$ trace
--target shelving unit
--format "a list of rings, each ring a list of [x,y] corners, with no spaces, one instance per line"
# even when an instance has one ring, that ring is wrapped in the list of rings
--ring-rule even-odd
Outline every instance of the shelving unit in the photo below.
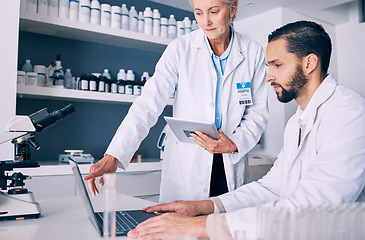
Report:
[[[97,92],[85,91],[69,89],[58,88],[46,87],[24,86],[18,85],[17,89],[17,93],[18,97],[23,98],[45,99],[52,100],[70,100],[84,102],[93,102],[116,103],[120,103],[131,104],[138,96],[133,95],[117,94],[101,92]],[[168,105],[172,105],[173,99],[169,99]]]
[[[91,42],[115,46],[149,51],[162,53],[165,48],[171,41],[171,39],[157,37],[136,32],[108,27],[87,23],[40,14],[22,11],[20,13],[20,30],[23,31],[58,37],[78,40]]]

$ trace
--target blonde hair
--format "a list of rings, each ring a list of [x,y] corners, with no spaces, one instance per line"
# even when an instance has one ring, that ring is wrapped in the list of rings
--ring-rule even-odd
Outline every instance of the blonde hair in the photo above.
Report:
[[[237,5],[238,5],[238,0],[224,0],[222,1],[228,5],[228,7],[232,7],[236,1]],[[230,20],[232,23],[236,17],[237,9],[236,10],[236,11],[234,15]],[[195,0],[189,0],[191,6],[193,7],[193,1]]]

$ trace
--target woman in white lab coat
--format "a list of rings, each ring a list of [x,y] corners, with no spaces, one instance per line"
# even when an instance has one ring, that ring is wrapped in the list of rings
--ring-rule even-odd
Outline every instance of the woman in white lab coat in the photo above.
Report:
[[[160,202],[167,202],[178,199],[191,200],[209,199],[213,159],[216,155],[221,154],[224,166],[221,167],[225,178],[228,191],[232,191],[245,183],[247,179],[247,154],[257,143],[266,126],[268,116],[267,101],[267,86],[264,81],[266,73],[263,49],[256,43],[234,31],[230,24],[236,13],[238,0],[193,0],[194,13],[200,29],[179,38],[169,44],[156,66],[154,75],[147,81],[143,93],[132,105],[127,115],[121,124],[107,150],[104,158],[91,167],[90,174],[84,179],[89,181],[89,186],[93,194],[98,193],[94,180],[98,176],[108,172],[116,171],[117,166],[126,169],[132,156],[157,120],[171,96],[176,91],[173,106],[173,116],[185,119],[215,122],[220,131],[220,140],[214,140],[201,133],[192,136],[198,144],[180,143],[171,131],[168,135],[163,164],[160,197]],[[222,83],[217,85],[217,81]]]

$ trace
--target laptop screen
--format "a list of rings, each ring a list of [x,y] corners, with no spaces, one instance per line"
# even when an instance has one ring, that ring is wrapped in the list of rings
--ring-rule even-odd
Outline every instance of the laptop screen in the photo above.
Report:
[[[101,230],[102,228],[99,223],[96,219],[94,210],[90,199],[86,188],[83,181],[81,173],[78,166],[76,162],[71,159],[69,159],[69,162],[72,168],[73,173],[75,178],[75,180],[77,187],[78,188],[82,198],[88,214],[91,221],[95,226],[97,229]]]

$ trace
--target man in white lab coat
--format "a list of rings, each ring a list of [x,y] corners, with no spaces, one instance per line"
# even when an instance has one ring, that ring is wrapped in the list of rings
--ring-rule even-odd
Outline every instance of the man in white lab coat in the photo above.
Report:
[[[280,102],[288,102],[295,99],[299,105],[297,111],[288,122],[284,134],[284,145],[273,167],[262,179],[243,186],[232,192],[203,201],[180,201],[149,207],[146,211],[171,211],[177,213],[169,213],[147,220],[129,233],[128,237],[142,239],[169,239],[175,236],[191,235],[197,237],[208,237],[212,239],[232,239],[236,230],[245,231],[247,239],[256,239],[257,207],[264,204],[293,208],[364,201],[365,169],[365,98],[353,90],[338,84],[332,75],[327,74],[331,52],[331,40],[321,25],[311,22],[301,21],[288,24],[270,34],[266,55],[266,62],[269,68],[266,79],[273,87]],[[192,217],[192,216],[211,214],[204,216]]]

